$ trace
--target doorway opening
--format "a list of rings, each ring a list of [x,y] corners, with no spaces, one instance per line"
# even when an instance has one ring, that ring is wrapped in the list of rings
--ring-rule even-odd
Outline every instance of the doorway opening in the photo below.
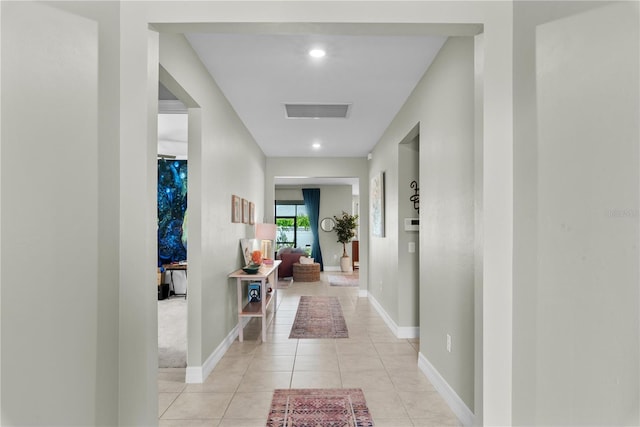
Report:
[[[188,116],[186,107],[160,82],[159,87],[158,122],[158,154],[157,158],[158,176],[157,206],[158,238],[158,363],[158,368],[187,368],[187,279],[188,205],[187,201],[188,191]]]
[[[415,327],[420,327],[420,312],[419,308],[420,294],[420,255],[419,250],[420,244],[419,221],[419,181],[420,173],[419,150],[419,123],[413,128],[398,145],[398,226],[398,270],[404,277],[398,281],[400,285],[398,296],[400,306],[406,308],[400,312],[399,324]]]
[[[346,212],[353,214],[359,214],[359,177],[295,177],[274,177],[274,218],[281,219],[278,230],[288,230],[280,226],[287,215],[291,220],[296,216],[295,245],[290,239],[295,235],[292,227],[288,235],[283,235],[281,241],[279,232],[278,243],[279,247],[294,246],[305,248],[313,242],[313,232],[307,223],[308,214],[305,209],[297,208],[305,208],[302,193],[302,188],[318,188],[320,192],[320,199],[317,236],[322,255],[323,271],[340,271],[340,259],[343,254],[343,245],[337,242],[335,232],[328,228],[324,229],[321,225],[322,220]],[[353,260],[353,242],[346,246],[348,254]],[[359,227],[353,240],[357,241],[359,234]],[[291,209],[297,206],[296,211]],[[358,247],[355,242],[356,252]]]

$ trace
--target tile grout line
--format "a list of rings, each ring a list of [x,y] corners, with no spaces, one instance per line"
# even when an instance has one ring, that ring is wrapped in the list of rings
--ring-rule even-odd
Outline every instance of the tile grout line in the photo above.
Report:
[[[417,351],[414,343],[406,339],[398,340],[384,333],[382,326],[387,326],[378,322],[380,316],[372,316],[373,312],[367,302],[356,296],[351,297],[344,293],[336,293],[323,282],[319,288],[306,287],[290,288],[283,292],[279,290],[279,294],[278,309],[295,310],[293,299],[299,304],[299,297],[304,294],[333,296],[337,296],[341,299],[340,303],[343,310],[349,331],[349,338],[355,338],[354,344],[367,343],[373,347],[376,357],[381,363],[381,370],[391,381],[392,389],[399,400],[404,413],[403,417],[409,425],[418,425],[417,418],[412,418],[407,409],[410,402],[402,398],[399,393],[405,389],[404,381],[393,381],[390,369],[394,369],[400,375],[404,376],[408,372],[401,372],[405,368],[411,368],[404,361],[400,364],[394,362],[394,357],[409,355],[404,353],[400,345],[409,345],[412,350]],[[310,356],[316,355],[326,363],[327,359],[323,356],[325,349],[329,350],[329,354],[335,355],[335,363],[338,363],[337,370],[340,388],[345,388],[345,375],[352,373],[347,367],[353,365],[358,373],[359,365],[353,364],[351,360],[344,367],[340,362],[339,343],[338,339],[331,339],[332,345],[322,345],[321,353],[311,347],[302,346],[302,342],[298,338],[294,344],[290,348],[284,351],[288,354],[293,354],[289,382],[289,389],[293,388],[293,376],[296,372],[296,367],[304,368],[303,362],[307,359],[300,360],[304,355],[299,352],[304,351]],[[232,398],[227,402],[222,418],[218,419],[216,425],[223,425],[225,418],[231,422],[239,422],[243,418],[233,419],[225,417],[233,414],[228,412],[235,397],[239,394],[238,390],[251,371],[250,365],[261,357],[267,357],[274,356],[269,349],[258,354],[259,346],[246,349],[251,351],[242,355],[249,356],[247,365],[240,375],[240,380],[234,384],[230,393]],[[288,313],[280,319],[281,323],[276,324],[275,318],[270,322],[268,332],[276,344],[289,342],[280,329],[286,329],[291,321],[287,319]],[[159,418],[160,419],[182,394],[187,393],[184,387],[171,402]],[[378,396],[382,390],[377,385],[371,384],[376,400],[380,400]],[[354,348],[350,345],[345,348],[348,354],[353,352]],[[252,420],[246,425],[265,425]],[[360,384],[356,377],[353,381],[355,388]],[[278,347],[275,355],[285,354]],[[265,401],[269,390],[263,387],[264,393]],[[303,384],[312,384],[305,377]],[[384,355],[389,364],[382,361]],[[358,331],[354,337],[353,333],[354,328]],[[409,398],[409,390],[404,390]],[[317,371],[311,367],[310,372]],[[416,417],[422,413],[415,413]],[[237,408],[237,402],[233,408]],[[306,371],[299,371],[305,374]],[[346,306],[348,310],[344,311]]]

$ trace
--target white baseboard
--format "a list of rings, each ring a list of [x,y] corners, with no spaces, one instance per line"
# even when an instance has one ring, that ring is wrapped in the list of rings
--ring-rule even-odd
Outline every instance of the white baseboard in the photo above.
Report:
[[[398,327],[397,332],[396,334],[397,338],[404,339],[412,339],[419,338],[420,334],[420,328],[418,327]]]
[[[369,294],[367,289],[360,289],[358,295],[359,297],[363,298],[367,298]]]
[[[333,271],[340,272],[341,270],[340,266],[330,266],[324,265],[323,268],[324,271]]]
[[[400,339],[406,339],[419,338],[419,327],[404,327],[398,326],[379,303],[372,295],[368,294],[368,297],[374,307],[383,319],[389,328],[396,337]]]
[[[453,389],[440,374],[437,370],[420,351],[418,357],[418,366],[427,377],[460,421],[465,426],[471,426],[475,425],[475,416]]]
[[[239,334],[239,325],[236,325],[214,351],[209,356],[202,366],[189,366],[186,368],[185,383],[203,383],[204,381],[212,371],[238,336]],[[243,327],[251,320],[248,318],[243,318]]]

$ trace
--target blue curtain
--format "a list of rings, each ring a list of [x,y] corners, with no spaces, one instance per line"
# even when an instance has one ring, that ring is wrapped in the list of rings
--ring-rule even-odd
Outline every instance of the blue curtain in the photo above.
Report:
[[[319,240],[319,234],[318,230],[319,226],[320,191],[320,189],[302,189],[303,196],[305,207],[309,216],[310,225],[313,236],[313,240],[311,256],[320,266],[321,271],[323,271],[323,263]]]

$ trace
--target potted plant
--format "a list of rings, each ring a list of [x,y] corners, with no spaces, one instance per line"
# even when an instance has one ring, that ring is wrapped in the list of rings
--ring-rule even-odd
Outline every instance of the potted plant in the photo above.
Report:
[[[358,215],[351,215],[343,211],[341,216],[333,216],[336,224],[334,230],[338,236],[338,242],[343,244],[343,254],[340,261],[341,271],[346,272],[351,271],[351,261],[346,250],[346,244],[350,242],[353,237],[355,237],[355,230],[358,224],[357,223]]]

